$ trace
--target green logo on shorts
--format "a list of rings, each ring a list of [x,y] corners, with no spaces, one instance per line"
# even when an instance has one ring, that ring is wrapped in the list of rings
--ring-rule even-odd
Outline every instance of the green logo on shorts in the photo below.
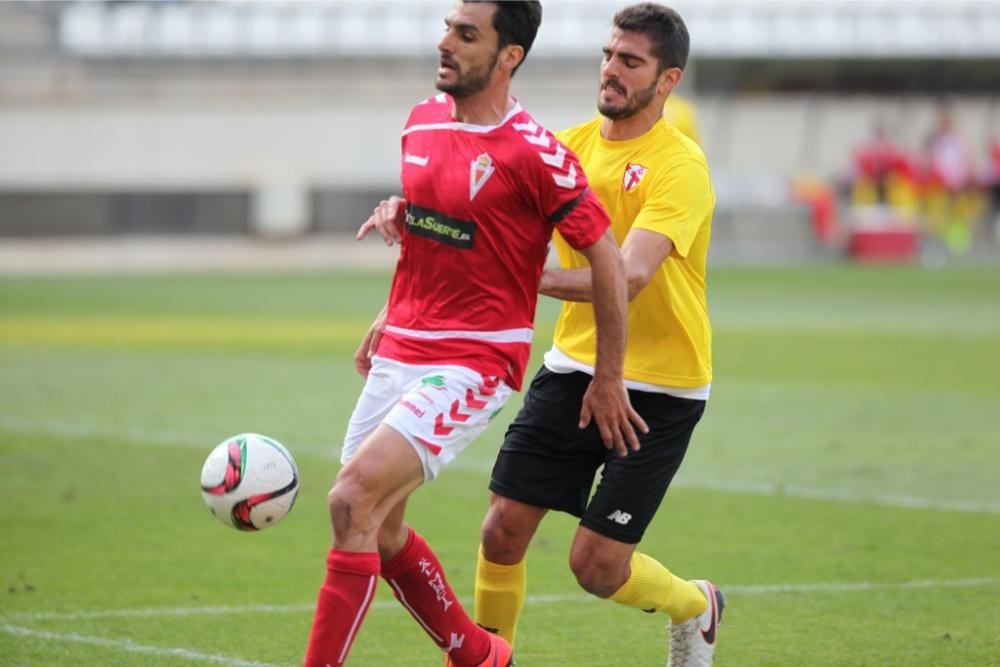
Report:
[[[492,421],[497,415],[499,415],[503,408],[501,408],[503,407],[499,408],[495,411],[489,416],[488,421]]]
[[[435,375],[431,376],[428,376],[421,379],[421,385],[430,385],[439,388],[443,388],[445,384],[443,376],[439,375]]]

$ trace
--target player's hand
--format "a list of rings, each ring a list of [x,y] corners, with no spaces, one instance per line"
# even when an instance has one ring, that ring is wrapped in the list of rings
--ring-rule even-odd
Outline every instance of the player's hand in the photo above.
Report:
[[[642,418],[632,407],[624,383],[620,379],[609,381],[593,378],[584,396],[581,411],[580,428],[586,428],[593,418],[606,448],[615,450],[618,455],[623,457],[628,455],[629,451],[639,451],[640,445],[635,431],[636,427],[643,433],[648,433],[648,427]]]
[[[385,328],[385,322],[386,312],[383,308],[369,329],[355,353],[354,358],[356,369],[363,378],[367,378],[372,366],[372,358],[377,351],[378,346]]]
[[[371,230],[376,230],[383,239],[387,246],[391,246],[395,243],[400,243],[402,239],[402,229],[405,221],[406,209],[406,200],[397,196],[390,196],[388,200],[383,200],[374,208],[373,213],[360,227],[356,238],[360,240],[366,237]]]

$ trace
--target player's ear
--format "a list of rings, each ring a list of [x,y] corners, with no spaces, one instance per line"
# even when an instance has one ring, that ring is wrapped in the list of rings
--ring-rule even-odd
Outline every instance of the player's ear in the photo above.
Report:
[[[513,73],[514,69],[522,62],[525,56],[524,50],[522,46],[514,44],[510,44],[501,49],[500,55],[498,61],[503,70],[509,73]]]
[[[679,84],[683,77],[683,70],[677,67],[667,68],[661,72],[658,78],[657,88],[657,92],[661,94],[670,92]]]

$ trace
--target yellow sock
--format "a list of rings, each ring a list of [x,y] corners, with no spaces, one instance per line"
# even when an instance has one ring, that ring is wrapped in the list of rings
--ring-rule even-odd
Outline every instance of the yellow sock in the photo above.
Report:
[[[629,579],[610,597],[617,603],[647,611],[653,610],[666,612],[670,616],[673,623],[681,623],[694,617],[706,610],[708,602],[700,588],[694,583],[681,579],[674,575],[656,560],[638,552],[632,554]]]
[[[480,547],[478,556],[474,600],[474,622],[495,632],[505,639],[513,646],[515,642],[517,624],[526,596],[526,559],[514,565],[501,565],[486,560]]]

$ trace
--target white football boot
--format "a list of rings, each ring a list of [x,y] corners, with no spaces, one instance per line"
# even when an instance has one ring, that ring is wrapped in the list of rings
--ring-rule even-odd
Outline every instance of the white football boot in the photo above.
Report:
[[[717,638],[718,626],[720,625],[725,604],[724,597],[721,591],[709,581],[701,580],[694,580],[708,600],[708,606],[703,613],[683,623],[669,625],[670,649],[667,667],[711,667]]]

